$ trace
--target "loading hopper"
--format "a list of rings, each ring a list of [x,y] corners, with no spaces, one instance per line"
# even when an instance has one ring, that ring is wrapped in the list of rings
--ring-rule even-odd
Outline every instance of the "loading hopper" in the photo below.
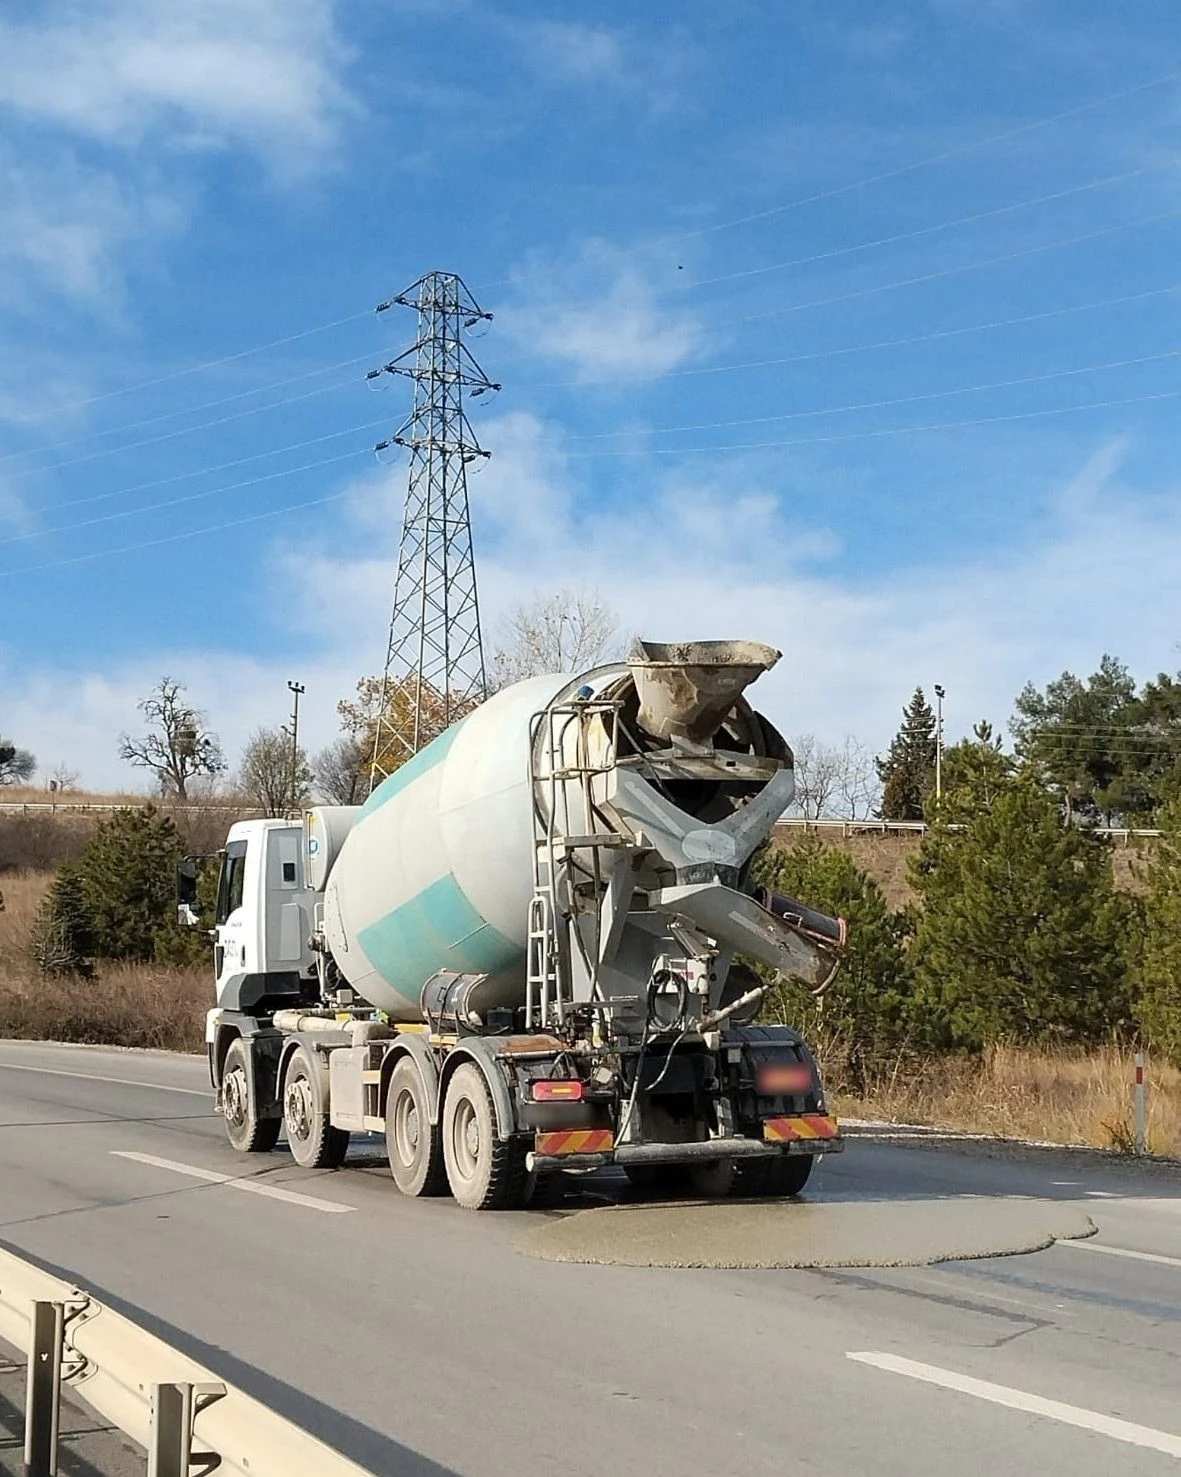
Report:
[[[747,686],[778,661],[782,653],[767,644],[750,641],[718,641],[683,643],[636,642],[627,662],[640,700],[639,727],[656,738],[702,744],[710,740]]]

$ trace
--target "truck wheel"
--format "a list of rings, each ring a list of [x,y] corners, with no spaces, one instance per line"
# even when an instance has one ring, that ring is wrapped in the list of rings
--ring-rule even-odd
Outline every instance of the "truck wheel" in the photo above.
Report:
[[[249,1088],[250,1080],[247,1068],[248,1045],[238,1036],[230,1045],[225,1058],[222,1079],[222,1109],[228,1138],[232,1148],[241,1153],[268,1153],[275,1147],[281,1124],[277,1117],[259,1119],[256,1104],[251,1099]]]
[[[307,1047],[301,1046],[292,1054],[285,1074],[283,1091],[284,1127],[288,1144],[294,1159],[303,1167],[313,1169],[336,1168],[343,1162],[349,1142],[349,1134],[330,1125],[327,1109],[327,1070]]]
[[[769,1161],[770,1171],[765,1193],[777,1197],[788,1197],[800,1194],[808,1182],[815,1163],[814,1156],[807,1154],[785,1155]]]
[[[641,1195],[670,1195],[683,1188],[685,1177],[683,1165],[624,1165],[624,1173],[631,1187]]]
[[[698,1195],[709,1198],[755,1198],[768,1194],[769,1176],[776,1161],[765,1158],[723,1160],[694,1166],[690,1172],[694,1190]]]
[[[446,1193],[447,1173],[443,1160],[441,1131],[438,1124],[431,1124],[425,1089],[420,1071],[411,1057],[403,1057],[395,1066],[391,1075],[386,1102],[385,1129],[387,1150],[391,1172],[398,1189],[404,1194],[412,1196],[432,1196]]]
[[[511,1140],[506,1142],[498,1139],[492,1097],[480,1068],[471,1061],[458,1066],[448,1084],[443,1111],[443,1150],[448,1182],[455,1200],[466,1209],[489,1210],[516,1208],[524,1203],[528,1179],[523,1145]]]

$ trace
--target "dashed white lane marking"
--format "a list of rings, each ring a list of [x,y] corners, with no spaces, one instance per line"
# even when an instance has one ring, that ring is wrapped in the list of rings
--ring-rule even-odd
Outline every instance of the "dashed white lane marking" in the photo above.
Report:
[[[156,1083],[135,1079],[125,1079],[114,1077],[0,1061],[0,1070],[20,1071],[135,1087],[141,1087],[149,1090],[198,1096],[206,1098],[211,1097],[211,1089],[193,1089]]]
[[[1086,1195],[1093,1198],[1116,1199],[1123,1198],[1116,1192],[1109,1192],[1098,1190],[1086,1190]]]
[[[350,1213],[356,1207],[260,1182],[254,1177],[236,1177],[141,1152],[112,1150],[114,1156],[172,1171],[182,1175],[326,1213]]]
[[[1128,1259],[1181,1267],[1181,1258],[1162,1254],[1145,1252],[1099,1244],[1092,1241],[1069,1241],[1063,1240],[1055,1244],[1078,1249]]]
[[[1181,1436],[1151,1428],[1082,1408],[916,1361],[880,1352],[848,1352],[847,1357],[851,1360],[1003,1406],[1097,1433],[1125,1443],[1161,1452],[1174,1457],[1181,1457]]]

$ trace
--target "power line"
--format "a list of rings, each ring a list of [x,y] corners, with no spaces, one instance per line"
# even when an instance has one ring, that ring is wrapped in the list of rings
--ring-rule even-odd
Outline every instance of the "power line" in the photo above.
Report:
[[[792,211],[860,189],[902,177],[908,174],[1031,132],[1085,112],[1181,79],[1180,67],[1145,81],[1058,112],[926,157],[908,164],[867,176],[788,202],[707,226],[641,243],[631,249],[627,254],[709,235]]]
[[[629,377],[628,383],[649,383],[684,377],[710,375],[804,363],[847,355],[913,345],[980,332],[1025,324],[1144,300],[1181,291],[1180,283],[1130,294],[1026,314],[1015,317],[932,331],[927,333],[809,352],[801,354],[711,366],[700,366]],[[519,387],[526,389],[580,388],[603,384],[618,385],[619,375],[596,380],[526,381]]]
[[[298,442],[237,458],[228,462],[155,479],[101,493],[59,502],[34,510],[40,512],[56,512],[66,508],[89,505],[199,476],[225,471],[260,460],[298,450],[346,435],[387,425],[386,417]]]
[[[308,471],[339,463],[371,450],[365,447],[297,466],[288,468],[218,487],[164,500],[155,504],[126,509],[69,524],[12,535],[0,539],[0,546],[71,532],[109,522],[151,513]]]
[[[687,455],[691,454],[774,449],[804,445],[825,444],[967,428],[1089,411],[1157,402],[1181,397],[1181,389],[1060,407],[912,426],[881,428],[873,430],[747,443],[734,443],[709,446],[612,450],[567,453],[568,459],[609,458]]]
[[[607,432],[580,434],[566,439],[576,441],[644,434],[671,434],[760,424],[877,409],[1045,382],[1096,372],[1139,365],[1181,356],[1181,348],[1148,355],[1006,380],[869,402],[781,413],[759,417],[673,426],[626,428]]]
[[[167,383],[310,337],[370,316],[373,310],[365,310],[261,344],[143,381],[82,399],[65,403],[32,414],[6,417],[13,421],[31,422],[85,407],[110,399]]]
[[[1115,224],[1054,241],[936,271],[823,298],[708,324],[710,328],[733,326],[814,308],[833,305],[866,297],[882,292],[964,274],[968,272],[1006,263],[1048,251],[1061,249],[1112,234],[1165,220],[1177,219],[1181,212],[1169,211]]]
[[[0,462],[83,444],[109,436],[125,433],[183,415],[195,414],[259,394],[285,387],[319,375],[371,361],[373,355],[367,354],[313,369],[285,379],[274,381],[210,401],[183,407],[134,422],[68,439],[0,454]],[[31,470],[52,470],[52,468],[37,468]]]
[[[833,259],[838,257],[906,241],[1063,199],[1115,183],[1129,180],[1161,168],[1175,168],[1179,161],[1174,158],[1160,163],[1093,180],[1028,199],[869,241],[844,246],[813,255],[690,281],[684,284],[685,288],[699,288],[764,275],[773,272]]]
[[[297,503],[283,506],[198,529],[189,530],[114,549],[95,551],[38,565],[0,572],[0,579],[21,575],[41,572],[132,552],[154,548],[210,533],[216,533],[293,512],[338,501],[349,495],[346,490]]]
[[[61,461],[45,466],[23,468],[7,474],[9,480],[21,477],[57,471],[164,442],[297,403],[352,386],[354,381],[343,381],[248,409],[148,438]]]

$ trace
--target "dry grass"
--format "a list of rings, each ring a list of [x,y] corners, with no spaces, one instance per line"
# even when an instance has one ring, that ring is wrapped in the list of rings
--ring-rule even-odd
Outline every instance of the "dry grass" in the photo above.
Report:
[[[44,979],[28,957],[29,932],[39,903],[53,877],[51,873],[6,873],[0,881],[5,907],[0,913],[0,1036],[193,1051],[203,1050],[203,1015],[213,999],[212,982],[207,968],[177,969],[138,964],[111,964],[103,966],[92,979]]]
[[[1133,1053],[1114,1046],[1083,1052],[1002,1047],[989,1049],[981,1060],[950,1057],[897,1063],[893,1069],[879,1071],[863,1093],[831,1092],[838,1114],[1008,1137],[1124,1151],[1133,1149]],[[1147,1134],[1150,1153],[1181,1157],[1181,1071],[1149,1057]],[[840,1083],[840,1063],[830,1064],[833,1083]]]

